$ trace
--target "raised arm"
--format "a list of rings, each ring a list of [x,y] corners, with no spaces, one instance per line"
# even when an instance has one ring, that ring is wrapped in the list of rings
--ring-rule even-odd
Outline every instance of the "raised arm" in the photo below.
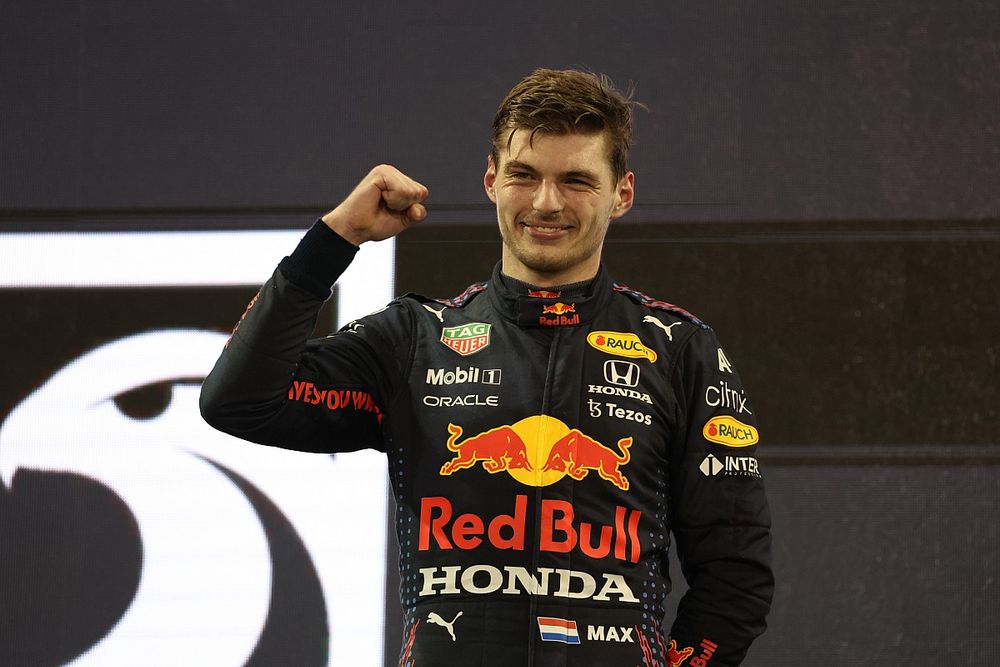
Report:
[[[382,448],[381,427],[387,407],[394,396],[409,353],[410,318],[404,306],[393,304],[330,337],[308,342],[320,308],[331,292],[331,286],[349,265],[362,241],[387,239],[426,217],[426,188],[389,165],[381,165],[372,170],[339,206],[312,227],[292,254],[282,260],[277,269],[248,306],[216,364],[203,385],[200,403],[203,418],[213,427],[249,441],[303,451],[328,452],[354,450],[367,447]]]

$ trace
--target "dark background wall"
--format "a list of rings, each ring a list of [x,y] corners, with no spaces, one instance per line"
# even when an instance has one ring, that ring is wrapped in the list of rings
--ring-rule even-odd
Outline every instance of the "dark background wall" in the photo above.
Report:
[[[765,444],[761,450],[775,515],[778,590],[770,630],[751,651],[747,665],[994,664],[1000,657],[997,572],[1000,457],[997,441],[1000,227],[1000,7],[986,0],[795,3],[773,0],[763,3],[505,3],[501,6],[294,3],[6,2],[0,6],[0,228],[7,230],[302,227],[335,204],[373,163],[392,162],[429,185],[431,217],[398,241],[397,287],[445,296],[484,276],[500,253],[492,215],[480,185],[493,110],[510,85],[536,66],[585,66],[634,85],[650,111],[640,113],[632,166],[637,174],[637,208],[611,230],[605,259],[618,279],[692,310],[714,325],[755,398]]]

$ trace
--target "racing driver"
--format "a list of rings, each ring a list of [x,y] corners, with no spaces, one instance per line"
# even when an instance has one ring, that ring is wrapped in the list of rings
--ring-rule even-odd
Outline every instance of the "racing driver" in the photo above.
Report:
[[[613,281],[600,261],[606,232],[633,204],[635,175],[626,168],[634,104],[603,76],[577,71],[537,70],[516,85],[497,109],[483,183],[487,197],[495,204],[502,243],[502,257],[489,279],[446,301],[408,294],[326,338],[308,341],[319,310],[362,243],[390,238],[426,218],[427,188],[390,165],[376,166],[338,206],[317,221],[290,256],[284,258],[247,309],[201,392],[201,412],[213,427],[255,443],[311,452],[342,452],[371,447],[386,453],[395,500],[404,626],[400,666],[643,666],[727,667],[741,663],[752,641],[763,632],[774,586],[770,563],[770,515],[755,454],[759,437],[752,404],[712,328],[688,312]],[[662,632],[671,534],[688,584],[668,632]]]

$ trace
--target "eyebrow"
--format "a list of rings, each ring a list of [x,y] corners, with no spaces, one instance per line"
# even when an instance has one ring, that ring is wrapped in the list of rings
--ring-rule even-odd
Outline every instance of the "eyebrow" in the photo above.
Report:
[[[574,178],[582,178],[597,183],[601,182],[599,176],[594,172],[587,170],[572,170],[559,174],[563,179]],[[515,170],[521,170],[536,174],[537,170],[532,166],[517,160],[509,160],[504,167],[505,174]]]

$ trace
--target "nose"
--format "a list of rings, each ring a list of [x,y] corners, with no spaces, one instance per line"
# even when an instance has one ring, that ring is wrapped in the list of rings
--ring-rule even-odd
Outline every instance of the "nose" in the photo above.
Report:
[[[562,195],[557,184],[547,179],[542,179],[535,191],[532,204],[534,209],[541,215],[548,215],[560,212],[564,204]]]

